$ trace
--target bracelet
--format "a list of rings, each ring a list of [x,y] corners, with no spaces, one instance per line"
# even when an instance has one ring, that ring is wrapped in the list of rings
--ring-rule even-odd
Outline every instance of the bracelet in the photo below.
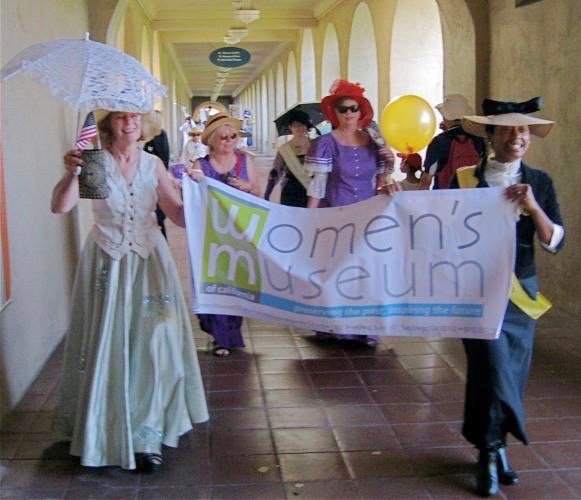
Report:
[[[82,169],[83,168],[79,165],[78,164],[75,168],[74,172],[72,172],[72,175],[75,176],[80,176]]]

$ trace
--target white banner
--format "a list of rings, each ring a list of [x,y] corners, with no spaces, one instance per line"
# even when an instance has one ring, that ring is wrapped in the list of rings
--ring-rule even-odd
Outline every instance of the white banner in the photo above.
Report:
[[[482,338],[493,339],[498,335],[508,299],[515,256],[516,207],[504,199],[501,188],[399,192],[393,197],[382,195],[347,207],[308,209],[273,204],[210,179],[197,183],[188,178],[183,185],[189,249],[193,280],[193,312],[237,315],[284,323],[306,329],[348,334]]]

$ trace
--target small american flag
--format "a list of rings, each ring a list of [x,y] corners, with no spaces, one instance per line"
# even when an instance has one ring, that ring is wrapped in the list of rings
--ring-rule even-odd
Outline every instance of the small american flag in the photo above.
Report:
[[[92,140],[98,136],[98,133],[95,120],[94,113],[91,111],[87,116],[85,120],[84,124],[78,136],[76,141],[75,148],[81,150],[85,148]]]

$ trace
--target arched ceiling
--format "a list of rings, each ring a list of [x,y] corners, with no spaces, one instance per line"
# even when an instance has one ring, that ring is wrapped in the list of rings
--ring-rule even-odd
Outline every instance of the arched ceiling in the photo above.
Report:
[[[217,74],[221,69],[210,62],[209,55],[214,49],[229,46],[223,39],[231,29],[248,28],[248,34],[233,46],[245,49],[251,53],[251,61],[242,67],[230,69],[219,94],[235,96],[257,77],[277,56],[298,39],[300,30],[317,26],[320,18],[345,0],[156,0],[137,0],[150,20],[154,30],[158,31],[160,43],[165,46],[183,73],[193,96],[211,96],[216,87]],[[245,25],[234,17],[234,10],[240,8],[260,11],[260,18]]]

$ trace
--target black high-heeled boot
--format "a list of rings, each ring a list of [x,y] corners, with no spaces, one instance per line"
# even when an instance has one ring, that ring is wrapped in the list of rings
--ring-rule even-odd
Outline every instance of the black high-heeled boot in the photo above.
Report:
[[[495,449],[486,448],[486,449],[479,449],[479,455],[477,481],[477,492],[480,496],[487,497],[497,495],[499,491],[498,475],[497,468],[497,450]]]
[[[505,446],[497,449],[497,469],[499,482],[504,485],[513,485],[519,482],[519,478],[517,473],[513,470],[508,461],[507,455]]]

